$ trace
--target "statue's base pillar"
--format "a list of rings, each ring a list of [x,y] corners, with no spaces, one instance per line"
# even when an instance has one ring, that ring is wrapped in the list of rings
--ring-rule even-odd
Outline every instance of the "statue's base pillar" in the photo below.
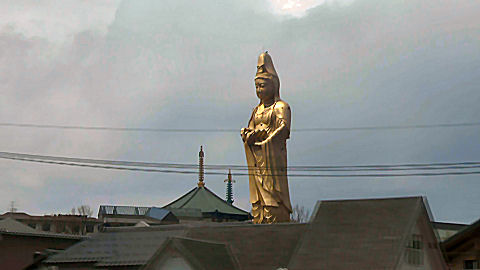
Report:
[[[284,222],[290,222],[290,211],[281,203],[278,207],[272,206],[265,206],[260,204],[260,202],[256,202],[258,203],[252,204],[252,208],[253,224],[268,224]]]

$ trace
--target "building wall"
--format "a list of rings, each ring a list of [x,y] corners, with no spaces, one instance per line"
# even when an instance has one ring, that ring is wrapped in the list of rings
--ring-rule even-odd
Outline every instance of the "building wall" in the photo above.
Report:
[[[422,248],[421,250],[423,263],[419,265],[409,263],[407,258],[409,250],[407,247],[403,247],[404,250],[400,260],[399,265],[396,269],[403,270],[442,270],[442,269],[446,270],[447,266],[444,260],[441,252],[439,248],[438,241],[436,237],[433,233],[428,227],[431,226],[424,216],[420,214],[419,220],[417,220],[416,226],[411,234],[420,235],[422,240]]]
[[[183,257],[171,257],[166,260],[151,270],[194,270]]]
[[[140,266],[119,266],[99,267],[95,267],[95,263],[63,263],[65,264],[48,265],[49,268],[57,267],[58,270],[97,270],[101,269],[108,270],[136,270],[140,269]],[[52,270],[48,268],[44,270]],[[42,270],[44,269],[40,269],[38,270]],[[46,267],[48,266],[43,266]]]
[[[176,250],[169,246],[164,250],[162,251],[160,256],[154,256],[151,261],[146,265],[144,270],[195,270],[186,259]]]
[[[0,234],[0,269],[5,270],[19,270],[33,263],[33,256],[36,251],[42,251],[46,249],[65,249],[78,242],[78,239],[57,238],[49,237],[26,236],[18,235],[14,235]]]
[[[453,251],[449,251],[449,253],[455,253],[456,256],[449,263],[451,270],[463,270],[464,262],[466,260],[475,260],[480,261],[480,235],[467,241],[458,249]]]
[[[43,231],[55,233],[63,233],[79,235],[83,235],[90,233],[98,232],[99,225],[102,224],[97,219],[89,217],[77,215],[55,215],[33,216],[23,213],[17,213],[7,212],[7,213],[0,215],[0,219],[9,217],[30,227],[39,231]]]

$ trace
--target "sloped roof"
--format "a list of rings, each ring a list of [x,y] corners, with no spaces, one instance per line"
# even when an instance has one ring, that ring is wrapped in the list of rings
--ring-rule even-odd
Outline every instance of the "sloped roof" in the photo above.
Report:
[[[136,216],[140,216],[149,217],[161,221],[168,216],[171,211],[170,210],[156,207],[148,207],[126,206],[102,205],[99,208],[99,212],[98,216],[107,215],[121,215]]]
[[[242,269],[255,270],[276,269],[287,266],[298,242],[305,230],[307,225],[298,223],[280,223],[278,224],[264,224],[260,225],[248,224],[234,224],[218,226],[213,226],[193,227],[187,232],[186,236],[190,238],[219,242],[229,244],[233,254],[237,259]]]
[[[323,269],[349,270],[354,269],[394,269],[402,253],[406,238],[413,230],[423,202],[421,197],[410,197],[406,198],[378,199],[331,201],[323,201],[318,203],[315,212],[307,229],[289,265],[288,270]]]
[[[201,213],[212,213],[216,211],[226,214],[239,215],[249,215],[249,213],[234,206],[229,204],[224,200],[219,197],[207,188],[205,187],[196,187],[181,197],[174,201],[163,207],[168,209],[173,208],[181,209],[186,208],[200,209]]]
[[[90,239],[79,243],[58,254],[51,257],[44,262],[48,264],[65,263],[91,263],[98,267],[138,265],[146,265],[170,237],[193,239],[204,242],[216,242],[229,246],[229,260],[237,260],[242,269],[256,270],[271,269],[276,269],[287,265],[298,241],[305,229],[306,225],[291,223],[284,224],[262,225],[231,223],[202,223],[200,224],[185,224],[144,227],[127,227],[110,229],[106,232],[94,234]],[[193,256],[213,256],[208,249],[194,248],[195,245],[207,245],[203,243],[190,243],[182,242],[188,250],[196,249]]]
[[[100,215],[101,214],[106,215],[104,214],[111,215],[145,215],[147,212],[152,207],[147,207],[127,206],[123,206],[105,205],[101,205],[99,211],[99,217]]]
[[[155,207],[151,207],[144,215],[155,219],[162,220],[170,213],[170,211],[166,209]]]
[[[0,231],[7,232],[26,233],[36,233],[40,232],[26,225],[11,218],[6,218],[1,220],[0,221]]]
[[[200,218],[200,220],[203,216],[201,210],[197,208],[167,208],[177,217],[183,217]]]
[[[128,227],[110,229],[106,232],[93,235],[91,239],[75,245],[68,249],[64,253],[53,256],[47,262],[51,263],[70,262],[91,262],[99,267],[138,265],[145,265],[171,237],[191,240],[174,240],[195,257],[211,255],[199,246],[208,244],[187,241],[203,241],[225,244],[231,252],[231,259],[237,261],[241,269],[256,270],[286,268],[292,270],[303,269],[334,269],[338,270],[365,269],[394,269],[399,261],[408,238],[412,232],[418,219],[423,216],[428,221],[427,207],[421,197],[403,198],[358,200],[326,201],[318,203],[309,224],[287,223],[260,225],[240,223],[199,223],[156,226],[140,228]],[[433,230],[430,235],[434,240]]]
[[[116,232],[99,233],[92,235],[90,239],[72,246],[63,252],[48,258],[44,263],[67,263],[90,262],[94,263],[98,266],[129,265],[144,265],[154,254],[169,236],[180,236],[184,234],[182,227],[163,226],[164,230]]]
[[[441,230],[450,230],[459,231],[469,226],[468,224],[458,223],[440,222],[432,222],[432,225],[434,229]]]
[[[448,259],[450,260],[459,254],[453,251],[467,241],[471,240],[475,237],[480,237],[480,219],[469,225],[464,228],[444,241],[441,244],[445,251]]]
[[[168,240],[165,243],[157,252],[143,269],[147,270],[155,268],[150,268],[156,260],[166,256],[166,257],[170,256],[169,249],[177,250],[185,259],[198,268],[202,269],[217,270],[229,269],[232,270],[238,269],[238,266],[228,246],[222,243],[185,238],[173,237]]]
[[[21,236],[34,237],[48,237],[53,238],[76,239],[83,239],[88,238],[88,236],[68,234],[52,233],[53,232],[42,231],[36,230],[14,219],[10,218],[5,218],[0,221],[0,234]]]

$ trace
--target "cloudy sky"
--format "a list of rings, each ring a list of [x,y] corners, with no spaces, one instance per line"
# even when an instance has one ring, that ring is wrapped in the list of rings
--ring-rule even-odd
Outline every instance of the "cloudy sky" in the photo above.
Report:
[[[205,0],[118,0],[114,1],[82,0],[6,0],[0,2],[0,122],[65,125],[164,128],[240,129],[245,126],[252,110],[257,103],[253,82],[258,54],[266,50],[271,54],[281,81],[281,95],[292,107],[293,129],[478,122],[480,111],[480,2],[467,0],[384,1],[380,0],[238,0],[227,1]],[[96,210],[100,204],[162,206],[196,186],[196,176],[65,167],[6,160],[0,160],[0,210],[6,211],[13,200],[20,211],[35,214],[67,213],[74,206],[86,203]],[[0,151],[105,159],[196,164],[200,145],[204,145],[207,164],[246,164],[239,133],[162,133],[64,130],[0,127]],[[480,161],[480,126],[448,128],[322,132],[292,132],[288,145],[290,165],[339,165],[420,163]],[[290,178],[292,203],[311,208],[317,200],[421,195],[427,197],[436,220],[469,223],[480,218],[480,177],[460,176],[377,178]],[[249,210],[247,177],[238,176],[234,188],[236,205]],[[223,197],[225,188],[222,176],[206,176],[206,186]]]

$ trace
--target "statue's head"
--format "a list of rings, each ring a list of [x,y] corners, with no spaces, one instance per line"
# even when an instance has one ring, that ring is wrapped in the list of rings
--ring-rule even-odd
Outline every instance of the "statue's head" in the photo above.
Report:
[[[270,55],[266,52],[260,55],[258,59],[257,70],[255,78],[255,83],[257,91],[257,96],[262,100],[266,98],[274,98],[275,101],[280,99],[279,91],[280,83],[278,76],[274,67],[273,62]]]

